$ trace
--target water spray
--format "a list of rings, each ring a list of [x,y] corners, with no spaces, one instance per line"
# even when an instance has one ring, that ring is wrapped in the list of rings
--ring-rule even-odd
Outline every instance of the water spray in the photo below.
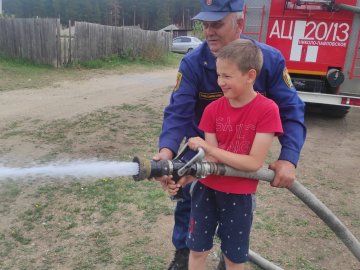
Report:
[[[190,161],[186,162],[182,158],[187,149],[186,145],[178,156],[172,160],[161,160],[157,161],[153,160],[150,161],[135,157],[133,161],[139,164],[139,173],[133,176],[134,180],[138,181],[155,177],[169,176],[173,176],[173,180],[176,182],[183,176],[189,175],[198,178],[202,178],[208,175],[231,176],[262,180],[268,182],[272,182],[275,176],[274,171],[264,167],[255,172],[246,172],[240,171],[226,165],[218,163],[203,161],[204,155],[203,149],[199,148],[197,153]],[[292,186],[287,189],[301,200],[322,219],[325,223],[343,242],[360,262],[360,243],[342,222],[313,194],[299,182],[295,180]],[[181,190],[176,196],[177,199],[182,199]],[[271,270],[276,268],[267,268]]]
[[[61,178],[65,178],[70,177],[79,178],[96,179],[106,177],[110,177],[127,176],[137,174],[139,169],[137,163],[131,162],[105,161],[91,160],[74,160],[70,161],[61,161],[44,164],[36,165],[29,167],[4,167],[0,165],[0,180],[10,178],[17,178],[36,177],[43,176]]]

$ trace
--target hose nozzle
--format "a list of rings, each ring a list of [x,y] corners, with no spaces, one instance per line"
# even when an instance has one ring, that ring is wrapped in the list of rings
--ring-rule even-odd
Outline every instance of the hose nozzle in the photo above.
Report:
[[[186,143],[176,157],[172,160],[155,160],[147,161],[149,160],[144,160],[136,156],[134,157],[133,162],[138,163],[139,167],[139,173],[133,176],[134,181],[138,181],[155,177],[168,176],[173,176],[173,179],[176,183],[182,176],[189,175],[195,175],[196,171],[195,167],[196,162],[201,161],[205,154],[203,149],[199,148],[197,154],[189,161],[185,161],[182,159],[184,155],[190,149]]]
[[[172,175],[173,171],[173,163],[172,161],[164,160],[158,160],[160,161],[152,160],[148,160],[140,158],[136,156],[135,156],[133,160],[133,162],[134,162],[138,163],[139,167],[139,172],[137,175],[133,175],[133,179],[136,181],[142,181],[140,180],[150,179],[154,177],[159,177],[167,175]]]

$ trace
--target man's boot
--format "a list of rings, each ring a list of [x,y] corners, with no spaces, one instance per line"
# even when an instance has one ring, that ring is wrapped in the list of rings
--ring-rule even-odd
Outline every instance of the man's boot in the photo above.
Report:
[[[170,264],[168,270],[188,270],[188,266],[189,254],[190,250],[188,248],[184,248],[182,249],[176,250],[175,255],[173,260]]]

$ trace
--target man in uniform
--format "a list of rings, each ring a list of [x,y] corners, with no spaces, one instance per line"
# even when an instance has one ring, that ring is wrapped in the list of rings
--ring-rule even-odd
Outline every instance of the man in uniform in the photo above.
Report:
[[[243,12],[244,0],[201,0],[201,12],[192,19],[202,21],[204,33],[206,40],[203,44],[185,56],[181,61],[177,77],[177,82],[171,97],[169,105],[165,108],[163,126],[159,141],[159,153],[153,157],[158,160],[163,159],[169,160],[174,158],[183,139],[199,136],[203,137],[203,133],[197,128],[205,107],[214,100],[222,96],[221,88],[217,85],[216,58],[216,52],[225,45],[238,38],[249,38],[241,35],[244,22],[242,10]],[[295,179],[295,170],[306,135],[306,129],[304,125],[304,104],[299,97],[288,74],[284,58],[278,50],[265,44],[252,40],[262,51],[264,60],[262,69],[253,88],[276,102],[279,107],[284,133],[280,138],[281,152],[277,160],[270,164],[270,169],[275,170],[275,177],[271,185],[275,187],[290,187]],[[189,185],[184,185],[183,191],[184,200],[178,202],[175,211],[175,223],[172,240],[176,250],[174,259],[168,269],[173,270],[183,270],[188,269],[188,260],[189,250],[186,245],[191,204],[190,189]],[[170,181],[169,177],[162,177],[159,181]],[[224,264],[220,262],[218,269],[225,269]],[[187,157],[190,158],[192,153],[188,153]]]

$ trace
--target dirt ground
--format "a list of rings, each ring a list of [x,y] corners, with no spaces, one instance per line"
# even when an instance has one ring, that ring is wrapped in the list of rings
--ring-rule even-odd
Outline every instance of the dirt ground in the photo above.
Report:
[[[38,122],[47,122],[70,119],[96,111],[123,104],[140,105],[145,103],[155,110],[161,110],[167,104],[170,92],[175,83],[177,70],[173,69],[166,69],[159,71],[145,72],[140,74],[112,75],[97,76],[85,81],[66,81],[41,89],[23,89],[0,92],[0,131],[21,125],[23,129],[29,129]],[[324,226],[321,220],[290,193],[286,190],[270,188],[267,183],[260,183],[252,240],[251,249],[286,269],[318,270],[320,269],[335,270],[341,269],[360,270],[360,264],[344,245],[331,231]],[[345,119],[330,119],[314,113],[306,115],[306,125],[308,129],[307,141],[302,152],[297,171],[297,179],[311,191],[334,212],[358,239],[360,238],[360,109],[352,109]],[[0,164],[8,166],[22,166],[33,162],[53,150],[53,146],[45,144],[35,145],[30,141],[21,139],[22,133],[15,136],[5,136],[0,136]],[[170,239],[173,220],[171,215],[164,215],[156,223],[157,229],[152,231],[150,248],[161,250],[165,257],[166,263],[171,260],[173,249]],[[16,219],[18,211],[31,202],[29,198],[22,202],[17,199],[0,220],[0,232],[8,230]],[[94,149],[94,139],[82,142],[81,149]],[[275,143],[268,161],[276,159],[280,144]],[[110,146],[103,145],[103,150],[121,147],[121,141]],[[100,153],[89,150],[88,155],[94,155]],[[134,122],[137,117],[136,112],[131,116]],[[82,156],[76,154],[67,158]],[[162,234],[155,233],[160,229]],[[116,267],[106,269],[122,269]],[[214,267],[215,262],[209,264]],[[254,265],[248,268],[255,269]],[[39,257],[44,250],[39,252]]]

